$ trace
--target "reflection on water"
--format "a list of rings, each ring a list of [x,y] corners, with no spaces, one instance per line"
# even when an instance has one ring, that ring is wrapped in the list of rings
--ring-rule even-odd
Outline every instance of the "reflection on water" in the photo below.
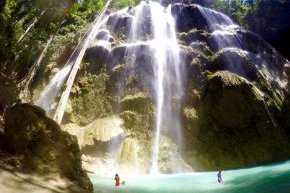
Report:
[[[231,170],[222,172],[223,182],[221,184],[217,182],[217,172],[188,173],[184,174],[145,176],[123,176],[120,173],[121,181],[126,180],[126,185],[116,188],[114,185],[114,176],[90,175],[91,180],[94,185],[95,193],[108,193],[112,192],[129,193],[147,193],[151,192],[158,193],[290,193],[290,161],[282,163],[245,169]]]

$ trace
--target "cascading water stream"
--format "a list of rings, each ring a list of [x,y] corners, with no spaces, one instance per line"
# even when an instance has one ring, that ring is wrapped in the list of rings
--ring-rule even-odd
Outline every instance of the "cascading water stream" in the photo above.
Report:
[[[244,50],[244,43],[240,36],[237,32],[239,29],[243,31],[244,29],[236,24],[226,15],[220,12],[215,11],[208,8],[203,7],[199,5],[196,5],[203,16],[207,22],[212,32],[211,35],[216,43],[217,49],[219,51],[227,49],[238,53],[242,53],[243,55],[247,55],[246,57],[259,59],[259,65],[253,65],[252,67],[256,68],[260,73],[263,68],[268,70],[270,74],[262,74],[262,78],[264,78],[267,82],[267,79],[271,79],[276,82],[277,82],[280,88],[284,88],[286,84],[285,83],[281,74],[280,74],[275,71],[280,71],[272,67],[271,64],[267,64],[266,62],[260,54],[255,54]],[[234,57],[230,57],[226,56],[225,58],[230,69],[235,71],[238,73],[244,74],[244,67],[240,67],[236,65],[236,61]],[[265,42],[265,44],[273,49],[269,44]]]
[[[127,12],[133,17],[130,26],[130,31],[127,39],[128,43],[122,43],[122,46],[126,46],[125,57],[125,63],[128,65],[136,65],[138,55],[140,55],[142,47],[149,47],[148,51],[152,56],[152,61],[149,62],[153,69],[153,75],[152,80],[143,80],[143,82],[149,82],[149,92],[152,93],[156,105],[155,116],[155,134],[153,144],[153,154],[150,172],[153,173],[158,173],[158,163],[160,139],[162,135],[168,132],[174,133],[175,140],[173,140],[180,148],[182,145],[182,135],[179,117],[180,100],[176,102],[177,112],[173,112],[172,101],[173,97],[179,95],[177,98],[181,97],[183,86],[181,78],[182,70],[180,66],[179,51],[179,47],[177,43],[174,19],[171,13],[171,5],[166,8],[155,2],[141,2],[137,7],[128,9]],[[120,80],[121,84],[117,89],[117,97],[119,98],[127,91],[124,87],[125,83],[125,78],[137,72],[131,70],[124,70]],[[177,160],[175,164],[176,168],[174,171],[178,172],[179,164]],[[113,30],[116,22],[112,18],[113,27],[111,27]],[[122,18],[122,12],[115,14]],[[147,21],[145,25],[143,20]],[[176,160],[174,157],[172,160]]]
[[[245,58],[255,58],[259,63],[251,66],[256,69],[256,72],[266,81],[270,80],[275,81],[280,88],[284,88],[286,84],[283,80],[283,78],[276,74],[275,70],[270,67],[258,53],[258,55],[249,52],[243,49],[243,43],[239,35],[236,30],[241,27],[235,24],[228,16],[224,14],[201,6],[197,5],[198,8],[206,20],[208,24],[212,29],[212,33],[211,34],[215,41],[217,45],[217,49],[220,50],[227,51],[227,50],[236,52],[241,56]],[[225,56],[225,59],[230,69],[238,73],[245,74],[244,70],[245,66],[240,66],[236,64],[237,62],[235,58],[230,56]],[[271,113],[266,102],[264,94],[260,91],[261,95],[263,98],[263,104],[266,111],[274,127],[278,127],[277,126],[274,116]],[[268,73],[264,74],[262,69],[267,69]],[[272,46],[265,43],[270,47]],[[273,86],[276,87],[276,85]]]
[[[78,67],[84,55],[86,49],[88,45],[91,40],[91,38],[95,36],[98,29],[105,21],[101,22],[101,20],[112,0],[108,0],[106,4],[98,17],[97,17],[91,30],[83,39],[78,45],[69,59],[65,67],[57,73],[49,84],[45,88],[41,93],[40,97],[36,102],[36,104],[46,110],[48,116],[53,116],[54,110],[53,101],[54,103],[56,97],[67,77],[73,81],[77,72]],[[67,101],[72,85],[68,83],[67,87],[68,86],[64,93],[66,97],[62,97],[58,108],[55,113],[54,117],[60,124],[66,105]],[[74,67],[76,70],[74,71]],[[69,73],[75,74],[73,75]]]
[[[180,69],[178,57],[179,55],[179,51],[178,46],[175,35],[175,26],[174,21],[171,14],[171,5],[166,10],[160,5],[156,3],[151,3],[151,15],[152,23],[154,31],[154,38],[152,41],[152,46],[154,50],[155,56],[155,75],[156,87],[155,87],[157,108],[156,113],[156,130],[153,149],[153,157],[152,162],[151,173],[158,173],[158,161],[159,153],[160,135],[163,127],[168,126],[165,121],[171,120],[175,120],[178,124],[173,126],[175,128],[168,128],[177,131],[177,135],[181,134],[180,121],[177,115],[173,114],[171,105],[172,101],[173,93],[180,93],[182,89],[182,82],[180,79]],[[176,85],[170,85],[170,79],[169,77],[172,70],[174,71],[173,75]],[[181,145],[181,142],[176,142],[180,145]]]
[[[55,108],[54,104],[53,104],[57,95],[69,73],[71,69],[71,64],[68,64],[56,74],[50,82],[44,89],[41,93],[39,99],[34,103],[38,106],[42,107],[46,112],[48,116],[52,117],[52,116],[54,112],[54,108]]]
[[[240,28],[226,15],[197,5],[205,20],[205,25],[210,28],[205,28],[206,40],[195,38],[183,42],[182,35],[190,36],[190,32],[181,30],[177,27],[179,33],[175,32],[175,19],[172,14],[176,11],[174,6],[188,6],[186,5],[174,5],[171,11],[171,5],[164,7],[155,2],[141,2],[138,6],[123,9],[112,14],[99,25],[95,25],[91,33],[86,37],[72,56],[70,61],[52,80],[51,84],[43,91],[39,105],[51,112],[51,116],[55,108],[51,105],[62,87],[68,76],[74,76],[64,93],[66,99],[59,102],[60,113],[55,113],[56,116],[64,112],[74,77],[78,67],[73,74],[72,70],[76,62],[80,62],[87,46],[87,62],[105,71],[110,77],[110,86],[116,94],[116,108],[112,110],[122,118],[127,115],[140,120],[141,124],[134,122],[132,128],[126,126],[123,130],[132,129],[133,134],[127,138],[132,140],[132,152],[136,152],[136,165],[132,164],[121,172],[128,172],[134,166],[137,172],[148,172],[148,168],[137,169],[139,163],[150,167],[150,173],[155,174],[169,172],[175,173],[192,171],[182,157],[183,138],[180,117],[186,108],[188,105],[186,95],[188,91],[183,82],[183,77],[193,78],[184,73],[183,66],[188,69],[193,59],[198,58],[195,53],[191,53],[192,44],[201,41],[218,55],[220,51],[235,51],[240,57],[245,58],[252,54],[244,48],[237,32]],[[110,155],[108,160],[114,160],[114,166],[112,171],[117,170],[130,161],[121,159],[123,142],[107,144],[106,154]],[[154,110],[152,142],[152,153],[149,148],[142,152],[144,143],[147,147],[151,132],[146,130],[151,126],[143,126],[143,117],[148,116],[150,120]],[[145,142],[136,139],[133,130],[146,134]],[[136,98],[146,101],[143,109],[134,109],[134,105],[144,105],[138,101],[129,107]],[[275,120],[268,108],[265,98],[262,98],[265,108],[275,127]],[[235,65],[233,58],[229,58],[231,65]],[[189,85],[189,89],[193,89],[197,85]],[[201,64],[201,68],[212,63]],[[147,158],[151,153],[151,164]],[[225,69],[236,73],[234,69]],[[181,99],[185,99],[183,104],[181,107]],[[147,100],[152,98],[153,104]],[[139,157],[140,152],[145,154]],[[137,145],[141,150],[136,150]],[[261,91],[261,96],[265,95]],[[140,97],[140,93],[145,94]],[[141,160],[146,156],[146,160]],[[178,34],[178,41],[176,35]]]

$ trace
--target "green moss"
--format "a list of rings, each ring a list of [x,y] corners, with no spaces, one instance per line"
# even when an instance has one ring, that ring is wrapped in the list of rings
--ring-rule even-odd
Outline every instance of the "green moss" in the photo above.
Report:
[[[185,117],[186,118],[190,120],[194,120],[198,118],[197,113],[195,108],[191,107],[187,107],[183,109],[183,113]]]
[[[122,110],[127,111],[125,110],[130,110],[138,112],[143,114],[149,112],[152,106],[152,102],[151,102],[149,97],[147,93],[143,92],[138,92],[138,93],[131,95],[127,95],[122,99],[121,100],[121,104]]]
[[[213,74],[209,73],[206,79],[205,95],[201,98],[201,102],[196,109],[196,113],[198,118],[194,120],[195,111],[190,106],[183,109],[184,115],[186,138],[185,142],[189,152],[187,159],[195,159],[195,166],[201,169],[212,170],[247,166],[275,160],[285,159],[289,153],[289,145],[281,128],[275,127],[262,101],[265,94],[258,90],[255,86],[245,79],[233,73],[226,71],[220,71]],[[196,157],[190,158],[191,154]]]
[[[83,76],[78,78],[77,82],[74,85],[72,89],[72,93],[70,98],[69,103],[71,107],[66,109],[64,123],[71,121],[83,125],[92,122],[94,119],[108,116],[112,114],[112,101],[110,95],[112,95],[108,92],[107,85],[109,80],[109,76],[105,73],[101,73],[97,75],[93,75],[88,73]]]
[[[139,148],[138,144],[136,140],[131,138],[127,138],[122,144],[119,156],[119,160],[121,164],[124,163],[133,164],[131,165],[136,165],[138,161],[138,155],[137,157],[138,148]]]
[[[152,113],[143,115],[132,111],[125,111],[120,114],[120,116],[124,122],[124,127],[126,128],[127,132],[131,134],[131,135],[135,135],[139,138],[149,138],[151,130],[152,124],[152,116],[154,115],[150,114]]]
[[[193,28],[188,32],[190,33],[194,33],[202,30],[198,30],[197,28]]]
[[[88,145],[94,145],[95,140],[96,141],[100,141],[105,142],[109,141],[114,137],[118,136],[124,132],[122,126],[123,122],[121,118],[114,116],[110,116],[112,117],[101,118],[103,119],[98,119],[84,128],[83,129],[82,139],[80,139],[82,147],[83,146]]]
[[[121,72],[126,68],[126,65],[124,64],[117,64],[117,65],[113,67],[112,71],[116,73],[120,73]]]
[[[257,100],[262,101],[263,99],[263,95],[264,95],[257,87],[253,86],[251,89],[252,92]]]
[[[242,78],[239,76],[234,74],[227,71],[219,71],[213,74],[209,74],[207,77],[209,82],[211,82],[211,85],[215,85],[220,83],[222,87],[225,86],[239,86],[244,82]]]

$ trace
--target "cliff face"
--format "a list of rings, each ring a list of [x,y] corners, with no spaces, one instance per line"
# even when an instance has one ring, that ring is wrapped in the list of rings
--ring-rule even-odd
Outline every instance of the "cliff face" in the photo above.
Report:
[[[45,115],[45,112],[41,108],[27,104],[18,104],[8,109],[6,116],[4,131],[4,139],[6,142],[4,149],[8,151],[12,155],[21,157],[18,164],[18,169],[25,169],[28,173],[37,174],[41,176],[58,175],[66,179],[72,183],[72,186],[76,188],[75,192],[92,192],[93,188],[91,183],[81,164],[81,154],[76,137],[69,134],[61,130],[59,125]]]
[[[182,164],[180,171],[201,170],[209,170],[241,167],[288,159],[290,155],[289,148],[289,127],[284,120],[288,120],[289,98],[287,87],[283,82],[286,78],[288,61],[259,36],[236,25],[220,13],[214,12],[196,5],[186,5],[177,3],[172,6],[171,12],[176,20],[176,35],[179,48],[183,72],[181,81],[184,86],[184,92],[172,94],[170,111],[179,112],[181,126],[183,130],[183,147],[177,144],[175,134],[165,130],[174,122],[168,119],[164,125],[165,131],[160,141],[159,160],[161,171],[167,173],[174,172],[174,162],[172,156]],[[90,166],[89,162],[100,163],[101,158],[110,159],[119,167],[129,172],[144,165],[141,172],[145,172],[149,170],[152,154],[152,142],[154,135],[154,122],[156,114],[156,96],[153,89],[152,79],[156,78],[154,74],[154,53],[148,42],[152,37],[152,20],[149,7],[144,6],[144,18],[140,19],[141,27],[139,32],[141,41],[130,43],[132,29],[136,8],[111,15],[86,52],[85,58],[74,85],[71,94],[63,123],[63,128],[69,131],[89,132],[94,141],[82,149],[85,155],[83,160]],[[93,120],[100,122],[102,118],[109,119],[114,114],[123,120],[124,138],[116,137],[104,142],[98,139],[97,135],[93,131],[101,129],[102,125],[92,124]],[[170,83],[166,86],[176,85],[173,75],[169,74]],[[104,156],[104,151],[111,152],[110,156]],[[101,166],[105,167],[106,162],[102,162]],[[110,150],[112,144],[114,151]]]
[[[196,117],[186,117],[185,121],[187,130],[187,136],[191,137],[187,142],[187,147],[193,147],[194,159],[196,159],[195,164],[199,164],[199,168],[215,169],[220,168],[235,168],[243,166],[255,165],[259,163],[270,162],[289,159],[289,137],[276,120],[271,112],[268,108],[272,108],[269,102],[253,84],[232,73],[225,71],[219,71],[212,74],[207,75],[204,97],[203,96],[200,103],[197,107]]]

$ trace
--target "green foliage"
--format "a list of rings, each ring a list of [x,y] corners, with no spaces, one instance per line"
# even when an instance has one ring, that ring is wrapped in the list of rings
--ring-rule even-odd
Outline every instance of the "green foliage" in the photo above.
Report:
[[[70,101],[72,112],[66,112],[71,115],[70,119],[77,123],[86,124],[91,122],[98,117],[99,118],[106,117],[112,113],[112,107],[111,102],[110,95],[107,91],[106,86],[109,80],[109,76],[105,73],[101,73],[96,75],[87,74],[77,80],[77,84],[73,86],[72,93],[72,97]]]
[[[214,1],[208,0],[203,3],[207,6],[231,16],[237,23],[253,29],[254,25],[258,25],[259,19],[264,19],[268,18],[269,20],[273,20],[273,15],[278,16],[274,14],[277,13],[278,15],[286,13],[290,10],[289,6],[285,0],[218,0]]]
[[[141,0],[113,0],[112,2],[112,6],[118,8],[122,8],[127,7],[134,6],[141,2]]]
[[[233,16],[234,18],[237,22],[238,23],[245,26],[246,25],[245,21],[245,17],[246,17],[250,9],[247,5],[241,4],[237,9],[235,13],[233,13]]]
[[[59,1],[47,0],[29,0],[25,1],[11,0],[6,0],[0,2],[0,21],[1,25],[0,34],[0,69],[3,73],[0,77],[0,82],[16,82],[26,75],[30,68],[36,60],[44,47],[47,41],[53,33],[55,36],[52,46],[49,51],[48,55],[54,55],[53,60],[63,56],[63,53],[67,52],[67,48],[72,49],[78,42],[81,36],[84,34],[89,22],[91,22],[103,6],[103,0],[85,0],[78,4],[76,0],[63,0]],[[31,28],[24,38],[19,42],[19,38],[26,32],[24,31],[36,21],[35,25]],[[45,13],[41,15],[42,11]]]

